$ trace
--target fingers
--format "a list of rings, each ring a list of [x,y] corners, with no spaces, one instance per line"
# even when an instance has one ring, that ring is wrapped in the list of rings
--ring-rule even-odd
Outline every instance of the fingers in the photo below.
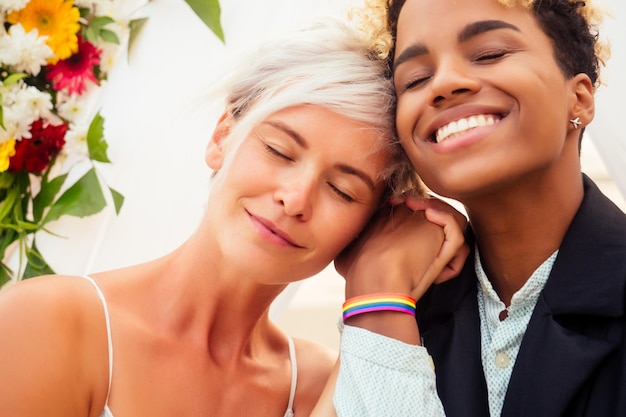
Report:
[[[434,281],[435,283],[439,283],[444,282],[457,276],[461,273],[462,270],[470,250],[468,245],[464,243],[455,253],[451,261],[447,263],[444,268]]]
[[[451,213],[430,209],[426,209],[425,213],[427,219],[433,223],[442,226],[444,233],[444,240],[439,252],[432,266],[434,270],[440,270],[434,282],[439,283],[452,278],[459,274],[469,253],[469,248],[465,241],[464,236],[456,215]]]
[[[432,209],[443,212],[447,212],[453,214],[456,221],[462,229],[466,226],[467,222],[466,216],[446,201],[433,197],[424,198],[406,197],[405,199],[405,203],[410,209],[414,211]]]

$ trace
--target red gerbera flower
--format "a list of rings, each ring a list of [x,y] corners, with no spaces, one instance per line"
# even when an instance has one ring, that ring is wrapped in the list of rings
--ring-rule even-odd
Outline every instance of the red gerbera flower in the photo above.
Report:
[[[15,155],[10,158],[10,163],[9,170],[15,172],[20,171],[23,169],[31,173],[40,174],[47,168],[52,158],[56,156],[64,146],[65,142],[64,137],[68,129],[68,125],[64,124],[58,125],[47,124],[45,127],[41,119],[32,123],[30,130],[32,135],[31,139],[23,139],[16,142],[15,147]]]
[[[83,40],[79,34],[78,39],[78,52],[72,55],[68,58],[60,61],[53,65],[49,65],[46,77],[51,82],[54,90],[66,90],[68,94],[82,94],[87,88],[88,81],[98,85],[98,80],[95,75],[94,68],[100,64],[101,50],[91,43]]]

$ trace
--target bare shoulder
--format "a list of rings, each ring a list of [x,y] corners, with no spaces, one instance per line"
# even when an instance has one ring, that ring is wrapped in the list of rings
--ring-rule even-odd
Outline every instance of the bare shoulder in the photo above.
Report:
[[[88,305],[95,294],[93,287],[84,279],[78,277],[60,276],[44,276],[30,279],[4,287],[0,291],[0,323],[11,328],[29,324],[26,328],[33,326],[50,326],[54,331],[65,332],[71,329],[71,324],[82,316],[83,308]]]
[[[101,381],[95,377],[106,371],[108,364],[95,359],[107,358],[106,332],[102,306],[92,285],[83,278],[64,276],[45,276],[27,280],[0,290],[0,342],[0,385],[4,387],[0,394],[0,410],[8,415],[87,415],[94,389],[100,388]]]
[[[304,339],[294,338],[294,343],[296,347],[298,370],[298,384],[296,401],[297,403],[299,414],[305,409],[308,411],[303,415],[308,415],[316,403],[322,392],[337,359],[338,353],[334,350],[315,342]]]

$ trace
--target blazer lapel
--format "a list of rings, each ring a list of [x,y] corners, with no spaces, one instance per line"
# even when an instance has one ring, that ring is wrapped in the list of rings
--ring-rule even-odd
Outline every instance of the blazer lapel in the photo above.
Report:
[[[542,417],[566,415],[568,407],[603,359],[617,348],[621,335],[608,336],[611,324],[623,319],[626,278],[626,260],[611,253],[623,253],[623,235],[626,230],[626,223],[622,213],[611,207],[609,202],[589,180],[585,179],[585,198],[564,239],[550,277],[538,301],[521,346],[509,385],[501,417],[525,416]]]
[[[519,352],[508,388],[501,417],[524,416],[543,417],[564,415],[573,398],[603,359],[617,347],[616,343],[593,339],[564,328],[554,320],[544,299],[542,297],[539,301]]]
[[[468,262],[460,276],[444,283],[433,286],[426,305],[419,306],[427,312],[419,322],[425,345],[432,354],[437,378],[437,387],[447,417],[484,417],[489,415],[486,384],[481,362],[480,329],[477,300],[477,279],[474,272],[473,262]]]

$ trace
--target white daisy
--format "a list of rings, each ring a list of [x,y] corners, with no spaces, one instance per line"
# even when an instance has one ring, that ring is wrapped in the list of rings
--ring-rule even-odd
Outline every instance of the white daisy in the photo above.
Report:
[[[41,67],[46,65],[47,59],[53,57],[54,53],[46,43],[47,36],[38,36],[38,30],[34,29],[27,33],[19,23],[12,26],[9,30],[8,34],[0,37],[0,61],[16,72],[26,72],[35,75],[39,74]]]
[[[4,124],[5,128],[3,133],[6,137],[13,138],[17,140],[24,138],[31,138],[30,130],[30,126],[35,120],[48,117],[53,106],[50,95],[20,81],[7,87],[0,84],[0,93],[2,96],[2,101]],[[0,127],[0,131],[4,130]]]
[[[30,0],[2,0],[2,2],[0,2],[0,11],[7,14],[14,11],[18,11],[24,8],[29,1]]]

